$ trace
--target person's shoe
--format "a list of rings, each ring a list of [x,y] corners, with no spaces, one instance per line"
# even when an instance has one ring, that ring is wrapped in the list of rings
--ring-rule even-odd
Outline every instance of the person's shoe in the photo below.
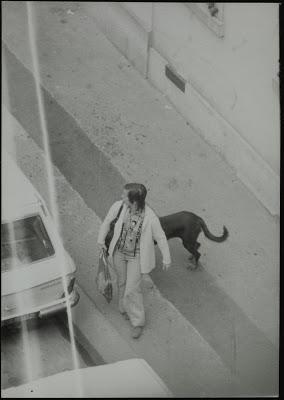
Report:
[[[132,330],[131,334],[132,338],[137,339],[141,336],[143,329],[141,326],[136,326],[138,327],[133,327]]]

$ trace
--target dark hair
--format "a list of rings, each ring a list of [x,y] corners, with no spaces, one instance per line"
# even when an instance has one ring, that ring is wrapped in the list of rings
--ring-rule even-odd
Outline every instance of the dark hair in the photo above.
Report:
[[[145,186],[143,184],[137,183],[129,183],[124,185],[124,189],[128,191],[128,197],[129,200],[132,205],[135,201],[137,204],[137,206],[139,210],[143,210],[145,206],[145,199],[147,194],[147,190]]]

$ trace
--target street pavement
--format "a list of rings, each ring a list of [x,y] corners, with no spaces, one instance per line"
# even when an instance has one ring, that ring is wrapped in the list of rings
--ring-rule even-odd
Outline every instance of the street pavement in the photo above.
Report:
[[[19,326],[10,325],[1,329],[1,390],[11,387],[16,386],[41,378],[67,370],[72,370],[74,366],[72,355],[70,351],[70,343],[68,339],[69,333],[63,324],[58,323],[57,317],[53,317],[43,320],[32,320],[27,322],[24,326],[24,330]],[[81,369],[91,365],[89,358],[84,359],[80,353],[78,353],[78,363]],[[31,357],[28,359],[27,353]]]
[[[237,178],[235,174],[215,151],[202,140],[176,111],[166,98],[141,77],[101,33],[85,11],[83,3],[44,3],[35,5],[38,26],[37,39],[41,76],[53,161],[57,168],[90,211],[94,212],[97,220],[82,217],[81,211],[69,215],[69,221],[82,246],[74,256],[79,266],[78,273],[80,284],[116,329],[127,339],[125,324],[119,318],[112,306],[106,306],[96,295],[89,274],[97,254],[87,260],[83,248],[88,247],[81,229],[91,235],[91,243],[95,244],[96,229],[111,203],[120,196],[122,185],[128,181],[141,181],[149,188],[148,201],[158,214],[162,215],[184,209],[201,215],[215,234],[221,233],[223,224],[229,228],[229,240],[221,245],[200,237],[202,254],[200,267],[195,271],[187,270],[188,256],[177,239],[170,242],[173,266],[169,272],[161,272],[159,256],[157,269],[151,275],[155,284],[147,283],[156,293],[155,302],[149,303],[148,324],[143,339],[129,345],[149,358],[174,387],[174,393],[207,393],[249,391],[247,384],[251,385],[253,394],[268,394],[277,393],[279,266],[279,221],[271,216]],[[5,2],[3,9],[3,21],[4,61],[7,67],[9,98],[7,107],[38,145],[42,146],[32,71],[24,3]],[[165,310],[156,305],[157,298],[162,299],[184,325],[179,329],[171,324],[164,329],[168,334],[167,350],[172,349],[172,353],[165,356],[165,347],[160,347],[165,359],[156,357],[153,348],[158,348],[166,319]],[[220,374],[205,361],[213,360],[222,366]],[[235,383],[234,374],[241,379],[241,388]],[[184,336],[191,341],[183,343]]]
[[[96,289],[95,280],[98,264],[98,249],[94,245],[100,224],[100,219],[85,203],[81,196],[72,187],[58,169],[54,167],[55,186],[57,195],[61,232],[65,247],[74,260],[77,266],[77,282],[79,286],[80,300],[78,304],[73,310],[73,322],[85,349],[90,351],[90,357],[97,361],[97,351],[107,363],[130,358],[143,357],[162,378],[176,396],[224,396],[253,393],[252,388],[240,382],[223,363],[218,355],[196,330],[179,312],[176,308],[161,295],[150,278],[145,276],[143,282],[143,288],[147,318],[147,324],[143,335],[137,342],[131,338],[129,322],[124,320],[119,313],[117,307],[117,295],[116,290],[114,301],[109,305]],[[3,113],[5,128],[5,144],[7,134],[9,138],[14,135],[14,148],[9,145],[10,150],[15,156],[19,165],[48,203],[48,187],[44,155],[42,150],[27,133],[13,116],[4,107]]]

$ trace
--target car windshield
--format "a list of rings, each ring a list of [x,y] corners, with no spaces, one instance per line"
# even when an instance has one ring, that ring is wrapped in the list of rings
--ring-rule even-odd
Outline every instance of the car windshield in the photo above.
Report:
[[[1,223],[1,271],[7,271],[14,267],[18,268],[27,264],[38,261],[51,256],[55,253],[54,249],[45,228],[40,215],[37,215],[18,220],[11,223]]]

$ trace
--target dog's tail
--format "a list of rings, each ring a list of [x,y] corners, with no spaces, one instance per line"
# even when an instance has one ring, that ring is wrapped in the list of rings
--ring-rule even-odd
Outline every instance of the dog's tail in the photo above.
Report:
[[[218,237],[212,234],[209,230],[206,224],[202,218],[201,221],[201,226],[204,233],[207,238],[213,241],[218,242],[222,242],[226,240],[229,235],[229,233],[226,227],[224,225],[223,228],[223,235]]]

